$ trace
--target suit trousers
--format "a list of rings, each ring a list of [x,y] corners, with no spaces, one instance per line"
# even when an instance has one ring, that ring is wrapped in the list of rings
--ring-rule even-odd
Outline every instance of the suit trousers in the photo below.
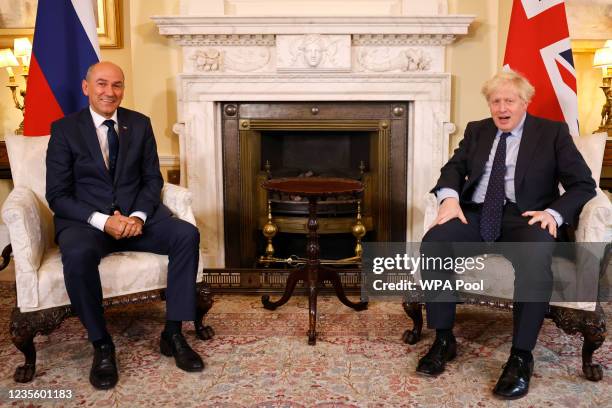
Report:
[[[523,217],[516,204],[509,202],[504,205],[501,234],[497,242],[542,242],[536,246],[538,251],[518,252],[516,256],[507,256],[515,269],[513,319],[513,347],[525,350],[532,350],[535,346],[539,332],[548,308],[548,301],[540,301],[549,298],[552,291],[552,276],[551,265],[555,239],[537,223],[533,225],[528,224],[530,217]],[[442,257],[457,256],[452,246],[452,242],[483,242],[480,233],[480,221],[481,205],[465,205],[461,207],[469,224],[464,224],[457,218],[433,227],[424,235],[420,253],[427,257]],[[426,306],[428,327],[434,329],[453,329],[456,311],[456,298],[453,293],[449,298],[439,297],[437,302],[427,297]],[[524,297],[517,296],[517,287],[533,289],[536,285],[539,294],[536,301],[515,301]],[[446,274],[446,279],[450,279],[449,273],[436,270],[422,270],[423,279],[431,279]]]
[[[188,222],[172,217],[167,217],[150,224],[145,223],[142,235],[135,237],[116,240],[106,233],[87,225],[66,228],[57,236],[62,258],[65,284],[73,309],[87,330],[90,342],[96,341],[108,335],[102,307],[103,296],[98,266],[103,257],[113,252],[124,251],[139,251],[167,255],[169,259],[166,295],[166,319],[180,321],[195,320],[196,312],[196,279],[199,257],[199,230]]]

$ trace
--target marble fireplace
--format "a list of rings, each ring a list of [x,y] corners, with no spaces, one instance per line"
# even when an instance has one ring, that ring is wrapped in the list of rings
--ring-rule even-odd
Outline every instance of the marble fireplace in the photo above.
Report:
[[[394,105],[401,106],[406,120],[403,178],[405,185],[400,189],[402,208],[391,209],[402,212],[406,240],[419,240],[423,231],[424,199],[448,157],[449,137],[456,127],[450,122],[451,90],[451,74],[445,71],[445,49],[460,35],[465,35],[474,16],[440,14],[428,16],[376,17],[211,17],[178,15],[153,17],[161,34],[170,37],[182,47],[182,71],[177,78],[177,108],[179,119],[173,130],[178,134],[180,148],[181,182],[193,193],[193,209],[201,232],[205,266],[209,268],[225,268],[227,263],[226,244],[229,240],[225,207],[234,205],[227,193],[227,185],[233,183],[237,173],[224,171],[228,158],[224,156],[223,119],[232,103],[298,102],[311,103],[386,102],[392,118]]]

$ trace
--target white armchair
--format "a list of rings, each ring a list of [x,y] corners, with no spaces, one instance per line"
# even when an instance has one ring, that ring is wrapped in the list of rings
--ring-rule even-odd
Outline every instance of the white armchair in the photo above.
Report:
[[[582,333],[584,340],[582,354],[582,366],[585,377],[593,381],[600,381],[604,373],[601,366],[592,361],[593,354],[602,344],[606,337],[605,318],[601,307],[595,302],[551,302],[549,317],[568,334]],[[464,291],[459,294],[463,302],[474,304],[511,309],[514,284],[514,271],[511,263],[501,255],[487,255],[484,271],[479,272],[480,277],[472,276],[467,271],[461,278],[467,281],[475,281],[486,275],[489,282],[495,282],[494,286],[476,291]],[[597,195],[584,205],[580,215],[579,222],[574,233],[576,242],[610,243],[612,239],[612,204],[605,194],[597,187]],[[606,133],[581,136],[576,142],[577,146],[590,168],[598,185],[606,139]],[[598,293],[600,280],[603,279],[612,254],[611,245],[608,244],[600,259],[600,275],[580,276],[588,273],[573,265],[564,265],[563,271],[575,271],[577,283],[584,286],[585,293]],[[404,331],[403,340],[409,344],[414,344],[420,340],[423,323],[421,304],[415,299],[408,299],[403,305],[406,312],[413,321],[413,328]],[[432,224],[437,214],[437,201],[434,195],[427,194],[424,221],[425,230]],[[555,262],[570,262],[563,259],[553,258],[553,273]]]
[[[6,137],[6,142],[14,185],[2,208],[2,218],[9,230],[15,269],[17,304],[11,316],[10,333],[13,343],[25,356],[25,364],[16,369],[14,379],[18,382],[29,382],[34,377],[36,364],[36,352],[33,341],[36,334],[48,334],[58,327],[64,319],[72,315],[69,298],[64,285],[63,270],[59,249],[54,241],[54,228],[52,214],[45,199],[45,157],[49,137],[28,137],[11,135]],[[118,252],[103,258],[99,268],[101,277],[105,306],[163,299],[166,285],[168,256],[142,252]],[[191,195],[187,189],[166,183],[162,191],[162,201],[176,216],[195,225],[195,220],[191,207]],[[203,325],[203,318],[212,305],[211,293],[200,283],[198,289],[198,311],[195,326],[197,337],[207,340],[213,336],[212,328]],[[202,282],[202,265],[200,265],[197,281]],[[4,251],[4,257],[11,251]]]

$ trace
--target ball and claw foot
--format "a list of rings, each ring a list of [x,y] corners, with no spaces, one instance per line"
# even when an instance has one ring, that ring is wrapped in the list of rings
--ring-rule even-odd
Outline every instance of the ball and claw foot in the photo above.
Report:
[[[31,364],[26,364],[16,367],[15,372],[13,377],[15,382],[22,383],[26,383],[32,381],[35,374],[35,365]]]
[[[403,342],[407,344],[413,345],[420,341],[420,335],[416,330],[410,329],[406,329],[402,336],[402,338]]]
[[[213,338],[215,333],[212,327],[210,326],[204,326],[200,325],[200,327],[196,326],[195,330],[196,332],[196,336],[201,340],[209,340]]]
[[[588,364],[583,364],[582,369],[584,374],[586,378],[587,379],[591,381],[600,381],[603,377],[603,372],[602,368],[600,364],[592,363]]]

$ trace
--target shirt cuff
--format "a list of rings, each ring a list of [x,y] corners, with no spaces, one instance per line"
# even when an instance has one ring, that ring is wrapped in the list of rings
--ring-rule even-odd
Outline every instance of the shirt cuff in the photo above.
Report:
[[[104,227],[107,221],[110,216],[99,212],[93,212],[90,216],[88,220],[89,224],[103,232],[104,232]]]
[[[555,210],[551,209],[552,208],[548,208],[543,211],[545,211],[552,215],[555,220],[557,224],[557,227],[560,227],[563,223],[563,219],[562,215]]]
[[[437,199],[438,203],[438,207],[446,198],[454,198],[459,199],[459,195],[458,192],[453,189],[449,188],[441,188],[435,192]]]
[[[143,225],[146,222],[147,216],[145,212],[139,211],[135,211],[130,214],[130,217],[134,216],[139,218],[143,221]]]

